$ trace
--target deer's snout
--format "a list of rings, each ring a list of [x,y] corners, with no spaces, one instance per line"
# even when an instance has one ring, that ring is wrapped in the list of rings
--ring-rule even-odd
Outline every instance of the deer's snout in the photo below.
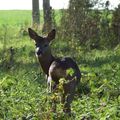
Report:
[[[36,50],[36,55],[39,56],[43,54],[42,49],[39,47],[37,47]]]

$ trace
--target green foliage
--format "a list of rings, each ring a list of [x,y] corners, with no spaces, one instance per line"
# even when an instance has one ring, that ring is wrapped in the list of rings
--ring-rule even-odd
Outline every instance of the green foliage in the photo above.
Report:
[[[70,68],[66,71],[67,73],[67,75],[73,76],[74,72],[75,71],[71,68]]]
[[[72,104],[72,113],[71,117],[67,116],[62,112],[62,106],[59,102],[57,113],[52,113],[51,111],[50,100],[51,94],[47,93],[47,88],[46,81],[39,66],[39,64],[34,54],[34,46],[33,41],[31,41],[27,35],[21,35],[21,26],[14,27],[13,25],[7,25],[3,22],[4,25],[0,26],[0,87],[0,120],[16,119],[20,119],[47,120],[86,120],[84,119],[91,120],[108,120],[106,119],[115,120],[119,120],[120,116],[120,55],[120,47],[119,45],[113,49],[105,50],[87,50],[80,46],[78,41],[71,40],[67,39],[62,40],[58,36],[52,45],[53,49],[53,53],[58,56],[62,56],[68,55],[74,58],[77,62],[81,71],[82,76],[79,88],[75,96],[75,99]],[[65,81],[64,79],[60,79],[59,90],[62,94],[62,86]],[[67,73],[71,75],[75,72],[71,69],[68,69]],[[22,24],[26,30],[30,23]],[[14,54],[11,56],[10,48],[12,47],[14,50]],[[60,96],[58,93],[55,97]],[[11,57],[13,58],[11,63]],[[13,23],[18,22],[17,20]]]
[[[100,1],[96,0],[84,0],[86,1],[80,0],[70,0],[69,9],[64,11],[63,14],[63,16],[61,20],[61,24],[62,26],[60,30],[62,31],[61,34],[63,38],[63,39],[67,39],[71,38],[75,40],[73,41],[79,41],[78,44],[86,47],[86,45],[88,49],[101,49],[116,47],[119,43],[119,39],[116,40],[116,34],[119,34],[119,17],[116,16],[119,16],[119,11],[117,8],[115,13],[114,11],[108,9],[109,7],[109,1],[106,1],[106,3],[103,3],[104,10],[96,9],[91,9],[97,4],[101,4]],[[114,21],[114,27],[111,27],[112,23],[112,20]],[[114,17],[112,18],[112,16],[114,13]],[[116,24],[116,28],[115,26]],[[114,34],[113,32],[114,30]]]
[[[120,19],[120,13],[119,15],[120,11],[120,3],[113,13],[112,25],[113,31],[116,37],[116,40],[114,44],[120,43],[120,21],[119,23]]]

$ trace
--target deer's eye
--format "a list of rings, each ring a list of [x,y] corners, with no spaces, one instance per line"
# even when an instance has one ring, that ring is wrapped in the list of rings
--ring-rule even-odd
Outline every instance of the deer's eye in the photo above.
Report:
[[[48,47],[48,44],[45,44],[44,47]]]

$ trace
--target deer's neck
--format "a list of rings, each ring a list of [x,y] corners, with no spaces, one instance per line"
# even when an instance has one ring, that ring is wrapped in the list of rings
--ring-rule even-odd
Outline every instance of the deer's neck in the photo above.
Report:
[[[50,55],[45,55],[42,57],[38,58],[41,66],[43,70],[44,73],[48,75],[49,71],[49,68],[51,64],[55,59],[52,54],[48,54]]]

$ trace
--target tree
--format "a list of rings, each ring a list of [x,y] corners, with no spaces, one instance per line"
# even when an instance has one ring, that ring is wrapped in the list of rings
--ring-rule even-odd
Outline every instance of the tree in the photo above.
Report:
[[[117,8],[113,11],[112,25],[112,28],[116,38],[116,41],[113,43],[116,44],[120,43],[120,3]]]
[[[32,24],[33,26],[37,26],[37,28],[40,24],[40,18],[39,5],[39,0],[32,0]]]
[[[98,18],[94,19],[93,18],[90,14],[92,14],[92,10],[91,8],[96,4],[95,1],[97,0],[70,0],[69,3],[69,7],[67,13],[64,17],[65,22],[63,22],[63,25],[65,25],[66,33],[67,34],[69,34],[65,36],[69,36],[68,35],[71,37],[76,39],[80,41],[81,44],[85,44],[88,40],[89,42],[90,37],[95,36],[93,35],[94,33],[92,32],[97,31],[95,32],[99,31],[97,29],[97,24]],[[94,31],[93,29],[92,27],[94,27]],[[91,29],[93,30],[90,30]]]
[[[49,32],[52,26],[52,20],[51,16],[52,8],[50,5],[50,0],[43,0],[43,7],[44,19],[43,32]]]

